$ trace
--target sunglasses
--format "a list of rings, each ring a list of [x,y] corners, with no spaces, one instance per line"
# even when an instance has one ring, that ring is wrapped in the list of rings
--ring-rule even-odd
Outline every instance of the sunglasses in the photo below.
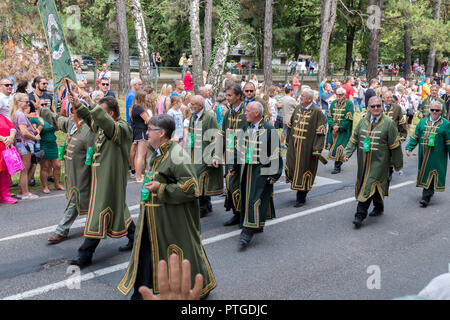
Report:
[[[246,93],[250,93],[254,92],[254,90],[245,90]]]
[[[430,112],[439,112],[442,110],[440,109],[430,109]]]
[[[106,83],[102,83],[101,85],[104,86],[108,86],[110,84]]]
[[[380,104],[375,105],[369,106],[372,108],[380,108],[383,106]]]
[[[23,102],[28,104],[31,102],[28,100],[18,100],[19,102]]]
[[[40,83],[43,85],[48,85],[48,83]]]
[[[14,85],[10,84],[2,84],[3,86],[7,87],[11,87]]]
[[[49,104],[45,103],[41,103],[40,105],[43,106],[47,106]]]
[[[148,128],[148,131],[158,131],[162,129],[160,128],[155,128],[151,129],[153,128]]]

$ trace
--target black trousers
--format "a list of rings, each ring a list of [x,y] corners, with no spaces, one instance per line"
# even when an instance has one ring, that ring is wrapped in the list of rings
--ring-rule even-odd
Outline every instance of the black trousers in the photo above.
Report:
[[[144,285],[148,287],[152,287],[153,272],[152,267],[152,260],[151,247],[149,237],[147,219],[144,218],[143,232],[142,234],[139,253],[139,260],[137,268],[137,272],[135,281],[134,286],[134,291],[131,297],[131,300],[144,300],[141,294],[138,290],[140,286]]]
[[[422,192],[422,199],[427,201],[429,202],[431,198],[434,194],[434,177],[430,184],[430,187],[427,189],[424,188]]]
[[[342,161],[335,161],[334,165],[335,169],[339,169],[337,170],[341,169],[341,167],[343,163]]]
[[[363,219],[367,217],[368,210],[372,201],[373,201],[374,206],[374,210],[380,212],[384,211],[384,204],[381,196],[378,191],[379,190],[376,190],[373,196],[370,197],[367,201],[363,202],[359,201],[357,206],[357,210],[356,215],[359,215],[363,217]]]
[[[96,249],[100,242],[100,239],[90,238],[85,238],[84,242],[78,250],[79,254],[80,257],[87,258],[92,258],[93,255]],[[135,225],[133,221],[129,224],[127,237],[130,241],[134,241]]]
[[[199,196],[199,201],[200,211],[212,211],[211,197],[209,196]]]
[[[308,191],[300,191],[298,190],[296,195],[297,201],[297,202],[304,203],[306,202],[306,198]]]

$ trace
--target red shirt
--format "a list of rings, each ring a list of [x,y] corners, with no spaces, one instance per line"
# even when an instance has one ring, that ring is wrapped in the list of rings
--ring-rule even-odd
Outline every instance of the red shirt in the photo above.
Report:
[[[295,76],[292,80],[292,85],[295,90],[298,90],[299,88],[300,83],[298,77]]]
[[[343,87],[346,91],[346,99],[350,99],[349,98],[351,94],[354,98],[355,93],[355,89],[349,84],[347,83],[342,86],[342,89]]]
[[[1,114],[0,115],[0,135],[5,137],[10,135],[10,130],[12,129],[16,129],[12,122],[7,119],[6,117]],[[4,171],[7,170],[6,164],[5,163],[3,159],[3,156],[2,151],[6,149],[5,143],[1,142],[0,143],[0,171]]]
[[[185,88],[183,89],[186,91],[192,91],[193,89],[193,83],[192,76],[190,74],[186,73],[183,79]]]

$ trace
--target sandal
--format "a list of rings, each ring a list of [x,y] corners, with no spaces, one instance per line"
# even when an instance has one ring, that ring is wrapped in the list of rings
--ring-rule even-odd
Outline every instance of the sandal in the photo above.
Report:
[[[36,199],[40,197],[36,195],[31,193],[27,193],[29,194],[26,196],[19,195],[17,196],[19,199],[20,200]]]

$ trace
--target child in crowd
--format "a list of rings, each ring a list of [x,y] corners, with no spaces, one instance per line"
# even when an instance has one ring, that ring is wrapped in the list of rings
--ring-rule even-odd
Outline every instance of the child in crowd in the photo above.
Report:
[[[180,144],[183,142],[184,129],[183,126],[183,114],[181,110],[180,110],[182,103],[182,102],[181,98],[176,96],[172,96],[170,101],[171,107],[168,111],[167,114],[173,117],[175,124],[175,128],[174,135],[172,139]]]

